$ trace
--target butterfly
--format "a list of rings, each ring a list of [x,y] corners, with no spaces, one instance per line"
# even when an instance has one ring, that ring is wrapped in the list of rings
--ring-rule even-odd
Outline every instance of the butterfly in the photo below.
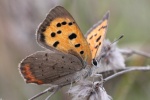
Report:
[[[26,82],[27,83],[35,83],[39,85],[44,84],[52,84],[59,85],[66,84],[70,83],[75,80],[75,79],[74,75],[78,72],[85,68],[87,66],[93,67],[93,63],[96,67],[97,60],[100,54],[100,53],[105,36],[107,29],[108,24],[109,12],[104,16],[102,20],[95,25],[89,30],[85,36],[82,33],[80,29],[75,21],[68,11],[64,8],[60,6],[57,6],[51,10],[44,21],[41,23],[36,33],[37,41],[41,46],[47,49],[48,50],[43,51],[39,51],[35,53],[30,55],[24,59],[23,59],[19,65],[19,70]]]

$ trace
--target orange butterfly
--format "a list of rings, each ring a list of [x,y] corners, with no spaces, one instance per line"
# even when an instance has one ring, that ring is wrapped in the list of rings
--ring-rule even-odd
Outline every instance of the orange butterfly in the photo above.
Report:
[[[69,12],[62,7],[61,6],[57,6],[50,11],[46,18],[39,27],[36,36],[37,34],[37,42],[42,46],[49,50],[37,52],[29,56],[22,60],[19,66],[22,75],[25,79],[27,83],[46,84],[53,84],[57,85],[68,84],[77,79],[76,78],[75,76],[77,71],[78,72],[85,68],[87,66],[92,66],[92,61],[95,66],[97,63],[96,61],[100,55],[100,53],[105,36],[108,24],[108,21],[109,13],[106,14],[101,21],[89,30],[86,35],[86,39],[84,36],[73,18],[69,13]]]

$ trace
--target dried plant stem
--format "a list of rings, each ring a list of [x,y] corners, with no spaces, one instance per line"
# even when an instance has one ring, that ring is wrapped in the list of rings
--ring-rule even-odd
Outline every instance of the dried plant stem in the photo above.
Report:
[[[59,88],[59,86],[52,86],[48,88],[34,96],[29,99],[29,100],[33,100],[44,94],[48,92],[53,92],[50,94],[54,94]]]
[[[139,67],[125,67],[127,68],[123,70],[112,75],[107,77],[108,78],[103,79],[103,82],[105,82],[111,79],[123,74],[128,72],[135,71],[149,71],[150,69],[150,67],[149,66],[145,67],[146,66],[143,66]]]
[[[37,94],[29,99],[27,100],[34,100],[42,95],[43,95],[48,92],[52,92],[51,93],[45,100],[47,100],[61,88],[64,86],[68,85],[70,83],[67,83],[62,85],[57,86],[59,85],[54,85],[49,87],[43,91]]]
[[[150,53],[146,53],[141,51],[135,50],[130,50],[132,49],[126,50],[128,49],[123,49],[119,51],[124,55],[130,56],[131,55],[135,54],[140,55],[145,57],[150,58]]]

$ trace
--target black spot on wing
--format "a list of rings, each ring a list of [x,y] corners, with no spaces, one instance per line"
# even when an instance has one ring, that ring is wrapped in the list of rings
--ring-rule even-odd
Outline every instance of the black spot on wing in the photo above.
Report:
[[[103,29],[108,27],[107,26],[106,24],[106,26],[102,26]]]
[[[100,45],[96,45],[95,48],[97,49],[99,46]]]
[[[92,36],[88,39],[92,39],[93,38],[93,34]]]
[[[57,47],[59,43],[59,41],[57,41],[52,45],[55,47]]]
[[[45,54],[46,58],[48,55],[46,52]]]
[[[74,33],[73,32],[70,36],[69,34],[69,39],[72,40],[76,38],[78,36]]]
[[[80,47],[80,44],[76,44],[75,47]]]
[[[55,37],[56,35],[55,31],[54,33],[53,31],[51,34],[51,37]]]
[[[57,27],[61,27],[61,23],[57,23],[56,27],[57,25]]]
[[[68,23],[64,21],[63,20],[62,25],[66,25]]]
[[[101,41],[99,44],[95,46],[96,50],[101,44]]]
[[[101,45],[101,42],[98,44]]]
[[[58,32],[57,30],[57,34],[61,34],[62,32],[60,29]]]
[[[80,51],[80,54],[83,54],[84,52],[85,51]]]
[[[97,31],[100,31],[102,29],[107,28],[107,25],[105,26],[99,27],[101,28]]]
[[[97,42],[101,39],[101,35],[96,39],[96,43]]]
[[[74,23],[71,22],[69,22],[68,25],[70,26]]]
[[[52,69],[55,70],[55,66],[52,66]]]

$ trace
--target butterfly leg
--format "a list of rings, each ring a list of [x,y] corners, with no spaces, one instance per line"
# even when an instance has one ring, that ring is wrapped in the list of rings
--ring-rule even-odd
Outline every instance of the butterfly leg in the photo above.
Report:
[[[95,80],[95,78],[99,78],[97,79],[103,82],[103,75],[101,74],[94,74],[92,75],[93,79],[93,83]]]
[[[71,81],[69,89],[70,91],[72,87],[74,81]]]
[[[52,95],[56,93],[59,89],[60,87],[59,86],[55,88],[52,92],[45,100],[49,100]],[[49,91],[50,90],[46,91],[49,92]]]

